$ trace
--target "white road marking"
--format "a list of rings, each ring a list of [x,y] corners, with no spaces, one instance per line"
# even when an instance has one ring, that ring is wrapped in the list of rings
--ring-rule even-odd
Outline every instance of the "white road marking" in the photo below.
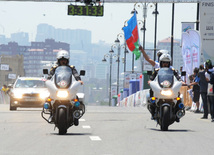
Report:
[[[98,136],[89,136],[92,141],[101,141],[101,138]]]
[[[84,119],[79,119],[80,122],[84,122],[86,120]]]
[[[83,125],[82,128],[88,129],[91,128],[91,127],[87,125]]]

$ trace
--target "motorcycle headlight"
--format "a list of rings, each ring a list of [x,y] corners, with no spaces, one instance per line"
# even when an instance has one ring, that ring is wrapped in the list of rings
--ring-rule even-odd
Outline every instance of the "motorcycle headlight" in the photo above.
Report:
[[[161,94],[165,96],[171,96],[172,95],[172,91],[170,90],[161,90]]]
[[[65,98],[68,97],[68,91],[64,90],[59,90],[57,93],[57,97],[61,98]]]
[[[40,98],[43,99],[44,99],[50,96],[50,93],[48,92],[44,92],[40,93]]]
[[[16,98],[21,99],[22,97],[22,93],[20,92],[14,92],[13,96],[14,94],[14,98]]]

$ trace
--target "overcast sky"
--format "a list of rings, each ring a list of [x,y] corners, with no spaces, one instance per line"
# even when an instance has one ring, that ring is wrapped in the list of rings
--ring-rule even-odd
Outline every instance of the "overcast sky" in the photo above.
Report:
[[[36,29],[38,24],[42,23],[46,23],[52,25],[56,28],[71,29],[84,29],[92,31],[92,42],[95,43],[99,42],[99,40],[105,41],[107,43],[113,43],[117,36],[117,34],[122,33],[122,29],[124,22],[132,16],[130,13],[134,7],[134,3],[123,4],[115,3],[104,3],[104,16],[102,17],[71,16],[67,15],[67,7],[70,3],[42,2],[10,2],[0,1],[0,33],[9,37],[11,33],[22,32],[28,32],[30,37],[30,41],[34,41],[36,36]],[[181,22],[196,22],[196,13],[197,3],[175,3],[175,16],[174,39],[180,39],[181,35]],[[164,39],[171,36],[171,26],[172,18],[171,11],[172,5],[169,3],[159,3],[158,6],[159,15],[158,16],[158,20],[157,41]],[[148,9],[146,23],[146,42],[154,42],[154,21],[155,19],[152,13],[154,10],[154,5],[152,8],[150,3]],[[139,12],[137,16],[138,20],[143,20],[141,3],[136,8],[138,12]],[[142,34],[140,31],[140,35]]]

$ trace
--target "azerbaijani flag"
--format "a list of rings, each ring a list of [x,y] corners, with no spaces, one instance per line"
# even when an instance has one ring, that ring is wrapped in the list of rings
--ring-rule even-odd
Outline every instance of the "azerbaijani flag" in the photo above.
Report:
[[[134,53],[136,55],[136,59],[135,59],[136,61],[139,57],[140,59],[141,52],[139,50],[139,41],[138,28],[137,23],[136,10],[134,14],[127,23],[129,24],[125,27],[123,27],[123,29],[125,37],[126,43],[130,51]]]

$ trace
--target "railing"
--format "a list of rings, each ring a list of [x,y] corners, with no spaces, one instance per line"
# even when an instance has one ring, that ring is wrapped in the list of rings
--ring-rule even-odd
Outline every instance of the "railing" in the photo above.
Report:
[[[10,98],[8,94],[3,91],[0,91],[0,104],[9,104],[10,100]]]

